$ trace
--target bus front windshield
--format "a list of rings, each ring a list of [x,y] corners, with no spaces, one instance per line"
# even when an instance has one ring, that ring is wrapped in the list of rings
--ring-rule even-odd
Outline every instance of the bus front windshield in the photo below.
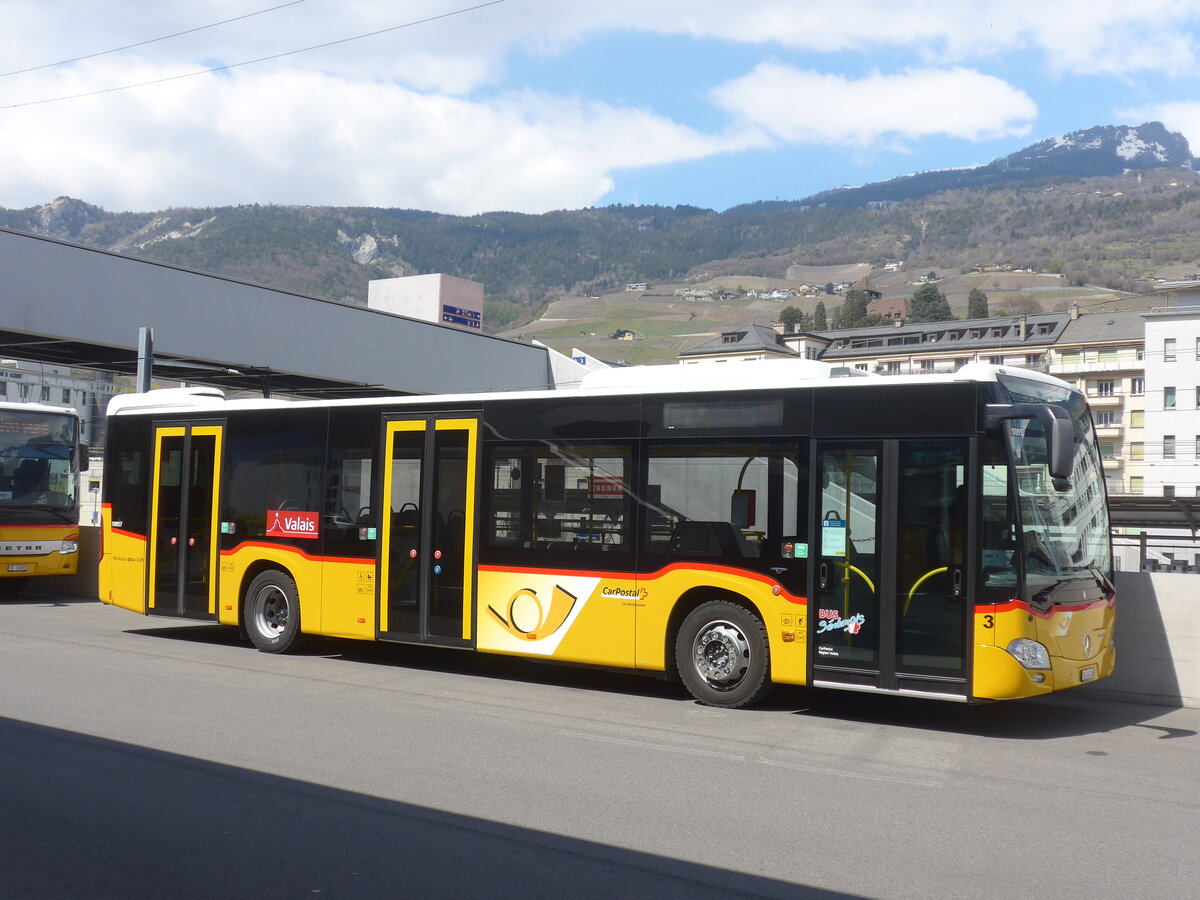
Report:
[[[76,504],[73,470],[75,449],[77,441],[77,421],[73,415],[5,410],[0,412],[0,512],[22,510],[44,510],[62,513],[74,511]]]
[[[1069,490],[1057,491],[1048,472],[1046,434],[1036,418],[1009,422],[1006,427],[1015,480],[1027,587],[1030,599],[1036,602],[1066,580],[1091,578],[1106,582],[1111,578],[1111,548],[1103,471],[1086,402],[1078,392],[1049,384],[1004,376],[1000,381],[1014,403],[1052,403],[1067,412],[1074,425],[1075,439]]]

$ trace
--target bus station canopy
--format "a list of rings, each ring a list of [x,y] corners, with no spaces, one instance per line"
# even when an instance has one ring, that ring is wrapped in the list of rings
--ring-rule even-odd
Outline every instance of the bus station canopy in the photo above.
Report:
[[[153,329],[154,378],[309,397],[364,396],[399,392],[416,394],[547,388],[554,386],[546,348],[464,331],[376,310],[311,297],[0,228],[0,356],[129,375],[137,372],[140,327]]]

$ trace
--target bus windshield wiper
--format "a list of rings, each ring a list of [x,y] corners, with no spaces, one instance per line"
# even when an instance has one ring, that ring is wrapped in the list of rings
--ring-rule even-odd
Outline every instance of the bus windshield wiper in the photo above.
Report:
[[[1101,569],[1093,564],[1089,564],[1088,568],[1106,592],[1111,593],[1116,593],[1115,585]]]

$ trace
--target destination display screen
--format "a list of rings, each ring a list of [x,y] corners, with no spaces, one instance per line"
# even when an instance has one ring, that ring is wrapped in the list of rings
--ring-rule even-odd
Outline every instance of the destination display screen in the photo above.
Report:
[[[0,413],[0,444],[20,444],[32,439],[72,445],[75,440],[75,418],[70,415],[59,415],[48,413],[30,412],[2,409]]]

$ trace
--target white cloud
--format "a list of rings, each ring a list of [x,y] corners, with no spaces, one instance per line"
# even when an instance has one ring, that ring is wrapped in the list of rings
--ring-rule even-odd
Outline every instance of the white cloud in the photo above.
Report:
[[[526,35],[535,35],[548,51],[560,50],[583,35],[618,28],[758,44],[821,53],[869,54],[879,48],[909,49],[917,61],[941,64],[968,63],[1003,53],[1037,51],[1049,72],[1084,74],[1160,72],[1179,76],[1196,72],[1200,50],[1190,31],[1200,22],[1200,6],[1190,0],[975,0],[926,0],[898,4],[891,0],[841,0],[837,3],[789,0],[655,0],[610,0],[604,5],[564,4],[555,0],[521,3]]]
[[[368,204],[469,212],[501,208],[529,211],[588,205],[606,195],[620,170],[663,165],[764,145],[820,143],[869,152],[880,147],[898,151],[931,134],[972,141],[1027,134],[1038,109],[1028,93],[985,71],[985,61],[1018,53],[1048,73],[1194,73],[1200,5],[1186,0],[931,0],[896,5],[892,0],[802,0],[611,0],[604,4],[575,4],[552,0],[516,0],[409,28],[383,30],[467,7],[447,0],[411,0],[401,6],[370,0],[308,1],[274,12],[93,60],[0,79],[0,106],[150,80],[263,57],[376,31],[376,36],[212,75],[65,103],[0,110],[0,205],[31,205],[66,193],[119,210],[247,202]],[[601,34],[661,34],[743,43],[761,48],[763,56],[802,58],[804,64],[766,63],[707,92],[731,123],[709,135],[670,118],[671,113],[582,97],[504,89],[504,68],[515,47],[555,55]],[[0,69],[9,72],[242,15],[271,3],[242,0],[76,3],[3,0]],[[869,59],[880,47],[911,56],[912,68],[851,78],[828,70]],[[696,91],[706,91],[703,55],[696,66]],[[653,59],[613,62],[645,66],[646,78],[654,78]]]
[[[64,193],[115,209],[256,202],[412,207],[464,214],[500,209],[534,212],[591,205],[611,189],[613,170],[693,159],[745,146],[745,140],[707,136],[646,111],[531,92],[509,93],[481,102],[307,71],[242,72],[235,78],[210,76],[74,102],[69,117],[55,104],[6,111],[8,126],[0,132],[0,172],[4,173],[2,202],[9,207],[32,205]],[[53,89],[61,94],[106,74],[56,79]],[[153,71],[140,69],[125,74],[146,81]]]
[[[940,135],[975,141],[1027,133],[1038,109],[1028,95],[995,77],[967,69],[916,69],[893,75],[873,73],[858,79],[809,71],[771,62],[758,65],[752,72],[713,89],[712,97],[721,108],[780,140],[792,144],[821,144],[860,147]]]
[[[355,78],[395,81],[416,88],[461,94],[496,81],[513,46],[558,54],[597,34],[640,33],[689,36],[827,54],[848,53],[865,58],[880,48],[908,49],[916,62],[942,65],[967,64],[1002,53],[1037,51],[1048,71],[1079,73],[1195,72],[1200,51],[1192,32],[1200,22],[1200,5],[1190,0],[1024,0],[925,0],[898,4],[891,0],[842,0],[835,4],[803,0],[610,0],[603,4],[564,3],[560,0],[514,0],[405,28],[394,28],[471,7],[473,0],[411,0],[400,6],[371,0],[344,0],[336,5],[311,0],[280,10],[145,46],[113,59],[137,59],[183,71],[205,60],[232,63],[379,31],[374,36],[292,57],[282,65],[310,67]],[[151,6],[137,0],[72,5],[39,0],[5,0],[0,52],[5,71],[114,47],[241,15],[272,4],[242,0],[212,0],[202,6],[180,0],[161,0]]]

